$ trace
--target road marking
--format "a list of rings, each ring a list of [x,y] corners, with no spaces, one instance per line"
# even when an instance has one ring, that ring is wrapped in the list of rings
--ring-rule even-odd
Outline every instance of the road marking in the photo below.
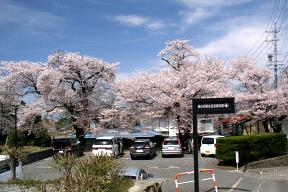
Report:
[[[180,169],[180,167],[172,166],[166,167],[152,166],[149,167],[148,165],[147,168],[156,169]]]
[[[260,172],[260,175],[258,183],[257,192],[261,192],[260,191],[262,184],[262,176],[263,172]]]
[[[168,169],[180,169],[180,167],[172,166],[167,167],[169,168],[165,168]]]
[[[243,177],[240,177],[231,188],[228,192],[232,192],[237,186],[241,181]]]
[[[147,168],[155,169],[159,169],[159,166],[151,166]]]

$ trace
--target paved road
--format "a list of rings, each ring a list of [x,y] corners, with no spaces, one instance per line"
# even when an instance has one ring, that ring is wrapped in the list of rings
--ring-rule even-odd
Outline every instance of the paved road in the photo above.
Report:
[[[234,168],[221,167],[217,166],[217,160],[212,157],[199,157],[199,168],[210,168],[215,169],[215,173],[216,179],[219,184],[218,191],[221,192],[245,192],[249,191],[254,192],[286,192],[288,188],[288,180],[283,177],[280,179],[271,178],[260,176],[256,171],[243,173],[240,171],[235,171]],[[119,158],[127,167],[132,165],[144,168],[148,173],[152,173],[155,178],[160,178],[164,181],[162,185],[163,192],[175,192],[175,185],[174,178],[176,173],[189,171],[193,170],[193,155],[189,154],[185,154],[183,158],[176,157],[162,158],[160,154],[153,159],[143,159],[131,160],[128,151],[125,155]],[[51,167],[52,158],[49,158],[30,164],[23,166],[23,177],[29,179],[39,179],[43,180],[47,179],[51,179],[59,177],[58,171]],[[205,191],[210,192],[214,191],[213,184],[211,180],[209,181],[200,181],[200,190],[201,192]],[[180,186],[181,192],[192,192],[194,188],[193,183],[188,183]],[[193,175],[187,177],[183,177],[183,181],[194,180]],[[200,174],[200,178],[204,179],[211,176]],[[287,172],[288,168],[286,168]]]
[[[163,180],[162,186],[163,192],[175,192],[175,180],[174,180],[176,173],[184,172],[189,171],[193,171],[193,155],[189,154],[185,154],[184,158],[178,157],[172,157],[162,158],[161,155],[157,155],[153,160],[143,158],[135,160],[131,160],[128,152],[121,158],[126,166],[132,165],[141,167],[145,169],[148,173],[152,173],[154,176],[154,178],[162,178]],[[231,169],[222,170],[217,167],[217,160],[212,157],[206,157],[204,158],[199,156],[199,169],[215,169],[215,175],[216,179],[219,184],[219,188],[222,188],[224,192],[226,189],[230,189],[233,184],[241,177],[241,173],[237,173]],[[200,191],[214,191],[212,179],[205,181],[200,181]],[[194,187],[193,183],[187,183],[180,186],[181,191],[193,191]],[[185,176],[181,179],[179,179],[179,182],[182,182],[194,180],[194,175],[188,175],[190,176]],[[200,179],[204,179],[211,178],[211,174],[206,174],[202,173],[204,174],[200,174]]]

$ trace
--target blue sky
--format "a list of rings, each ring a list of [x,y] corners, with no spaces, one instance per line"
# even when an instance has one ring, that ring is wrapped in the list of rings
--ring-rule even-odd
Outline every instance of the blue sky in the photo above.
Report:
[[[227,59],[234,57],[246,55],[255,42],[265,30],[275,1],[265,0],[80,0],[0,0],[0,60],[15,60],[46,61],[49,54],[56,50],[71,51],[103,59],[109,62],[119,62],[119,72],[121,76],[128,76],[136,71],[150,69],[161,66],[161,60],[157,55],[159,51],[165,47],[165,41],[179,39],[189,39],[192,45],[204,53]]]

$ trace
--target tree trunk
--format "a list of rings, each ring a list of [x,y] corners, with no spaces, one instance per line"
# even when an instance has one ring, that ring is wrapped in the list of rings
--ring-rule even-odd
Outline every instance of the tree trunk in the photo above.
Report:
[[[246,132],[247,135],[249,135],[249,133],[247,127],[248,126],[244,126],[244,128]]]
[[[276,125],[276,127],[275,132],[280,133],[282,130],[282,123],[279,123],[279,121]]]
[[[74,128],[76,132],[76,138],[78,138],[80,142],[81,146],[84,146],[84,129],[82,128],[80,128],[75,125],[74,124]]]
[[[11,160],[10,164],[11,163],[12,180],[14,180],[16,179],[16,172],[17,160],[14,156]]]
[[[273,132],[275,132],[275,128],[274,123],[271,119],[269,122],[270,128],[272,128]]]
[[[264,122],[263,120],[263,125],[265,132],[269,132],[268,123],[268,121],[266,119]]]

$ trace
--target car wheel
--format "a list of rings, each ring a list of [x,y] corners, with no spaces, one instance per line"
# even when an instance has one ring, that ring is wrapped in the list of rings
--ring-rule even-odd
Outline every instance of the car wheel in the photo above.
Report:
[[[164,156],[166,155],[162,154],[162,158],[166,157]]]
[[[149,153],[149,158],[152,159],[153,159],[154,156],[152,152],[150,155]]]
[[[131,154],[130,153],[131,160],[135,160],[135,156],[134,156]]]
[[[205,157],[205,155],[203,154],[200,155],[203,157]]]

